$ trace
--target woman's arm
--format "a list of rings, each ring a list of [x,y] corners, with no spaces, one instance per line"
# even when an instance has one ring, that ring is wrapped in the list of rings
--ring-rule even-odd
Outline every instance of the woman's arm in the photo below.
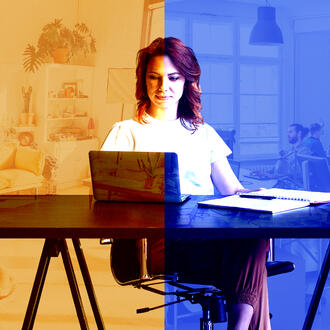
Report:
[[[222,195],[230,195],[234,194],[239,191],[244,191],[244,188],[239,181],[233,172],[227,159],[224,155],[222,159],[217,161],[211,164],[211,178],[214,184],[218,190]]]

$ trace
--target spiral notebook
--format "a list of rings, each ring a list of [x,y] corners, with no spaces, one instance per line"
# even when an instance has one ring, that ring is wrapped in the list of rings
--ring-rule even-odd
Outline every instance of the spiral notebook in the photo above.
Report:
[[[238,193],[238,194],[222,198],[203,201],[198,203],[199,206],[209,207],[224,208],[241,209],[245,210],[265,212],[274,214],[300,208],[306,207],[312,205],[330,202],[330,193],[313,192],[272,188],[248,193]]]
[[[286,189],[273,188],[269,189],[265,189],[251,192],[247,193],[237,193],[242,197],[252,198],[255,197],[274,199],[291,200],[302,201],[309,202],[309,204],[319,204],[326,203],[330,202],[330,193],[322,192],[315,192],[299,190],[292,190]]]

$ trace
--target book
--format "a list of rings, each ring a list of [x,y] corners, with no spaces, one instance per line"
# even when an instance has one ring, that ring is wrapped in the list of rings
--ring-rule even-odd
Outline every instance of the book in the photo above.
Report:
[[[315,192],[299,190],[292,190],[286,189],[272,188],[270,189],[265,189],[256,191],[246,192],[248,193],[240,192],[236,194],[242,197],[251,198],[257,197],[255,198],[276,199],[289,200],[302,201],[309,202],[309,204],[319,204],[326,203],[330,202],[330,193],[322,192]]]
[[[245,210],[271,213],[273,214],[291,210],[305,207],[310,205],[310,202],[306,201],[298,200],[294,200],[273,198],[246,197],[242,197],[237,194],[230,196],[198,202],[198,206],[211,207],[222,208],[241,209]]]

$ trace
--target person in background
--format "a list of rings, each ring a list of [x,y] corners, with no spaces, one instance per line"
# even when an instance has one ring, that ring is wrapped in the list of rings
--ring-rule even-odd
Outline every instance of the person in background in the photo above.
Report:
[[[288,131],[288,141],[291,146],[288,150],[284,150],[280,151],[281,158],[276,162],[275,167],[275,174],[280,177],[280,178],[274,187],[286,189],[302,189],[303,185],[301,163],[298,157],[300,155],[310,155],[310,150],[302,143],[304,138],[308,135],[309,129],[300,124],[294,123],[289,126]]]
[[[321,157],[326,157],[326,153],[320,140],[321,134],[322,136],[322,131],[323,127],[319,124],[315,123],[310,126],[310,136],[305,138],[302,143],[305,147],[309,149],[310,153],[312,156]]]
[[[244,188],[231,170],[227,157],[231,151],[212,127],[204,123],[201,112],[201,93],[199,82],[201,71],[194,52],[178,39],[169,37],[156,39],[147,47],[139,50],[136,73],[137,81],[136,85],[137,113],[136,118],[116,123],[105,140],[101,150],[176,152],[179,160],[181,192],[199,195],[214,195],[214,184],[221,194],[234,194]],[[228,329],[241,330],[254,329],[263,330],[270,329],[268,306],[267,273],[265,263],[270,241],[266,239],[208,239],[204,237],[197,239],[170,239],[165,237],[162,239],[148,240],[150,268],[151,274],[178,273],[180,278],[193,279],[197,283],[210,281],[223,290],[227,297],[229,319]],[[119,262],[127,251],[123,246],[118,249]],[[136,259],[136,249],[134,244],[132,259]],[[116,248],[116,240],[112,246],[113,255]],[[126,268],[129,258],[124,260]],[[113,270],[121,265],[113,265]]]

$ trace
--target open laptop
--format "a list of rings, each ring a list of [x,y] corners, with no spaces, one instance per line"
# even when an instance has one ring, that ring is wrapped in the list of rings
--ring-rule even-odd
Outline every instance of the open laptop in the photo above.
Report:
[[[92,183],[94,199],[103,201],[169,202],[174,203],[180,203],[185,201],[190,196],[181,194],[179,177],[178,158],[176,153],[162,152],[144,152],[122,151],[90,151],[89,155]]]

